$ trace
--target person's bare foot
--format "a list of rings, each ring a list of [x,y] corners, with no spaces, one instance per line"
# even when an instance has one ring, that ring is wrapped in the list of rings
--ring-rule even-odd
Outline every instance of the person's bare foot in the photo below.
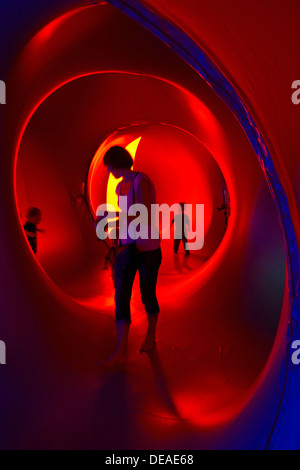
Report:
[[[125,365],[126,363],[127,358],[127,354],[120,351],[115,351],[108,359],[99,361],[98,366],[107,369],[112,369],[119,368]]]
[[[156,345],[156,341],[155,337],[153,338],[147,338],[146,336],[146,338],[142,345],[141,344],[140,353],[147,352],[149,352],[153,350],[154,349]]]
[[[109,369],[116,368],[122,366],[126,363],[127,355],[127,346],[129,330],[130,325],[126,323],[120,323],[116,325],[117,329],[117,345],[116,349],[107,360],[103,360],[98,363],[99,366]]]
[[[140,352],[148,352],[154,349],[154,348],[156,344],[156,327],[158,319],[158,314],[149,315],[148,313],[147,317],[148,323],[148,327],[145,339],[142,345],[141,344]]]

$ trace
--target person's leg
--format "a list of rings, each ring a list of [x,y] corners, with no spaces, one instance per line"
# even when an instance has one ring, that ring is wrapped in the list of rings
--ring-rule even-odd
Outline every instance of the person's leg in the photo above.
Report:
[[[175,254],[176,253],[177,253],[179,248],[180,240],[181,239],[174,238],[173,250]]]
[[[137,269],[137,265],[135,257],[131,247],[127,246],[124,250],[117,254],[115,262],[114,271],[115,297],[115,302],[116,306],[115,310],[117,334],[117,347],[110,357],[106,362],[106,366],[112,366],[122,364],[126,359],[127,348],[129,329],[131,321],[130,310],[130,303],[133,283]]]
[[[145,339],[141,347],[140,352],[149,351],[154,348],[156,339],[155,337],[159,311],[159,306],[156,295],[156,286],[158,273],[162,258],[161,249],[153,250],[154,251],[143,252],[139,254],[139,266],[138,264],[141,298],[147,314],[148,327]]]
[[[131,323],[130,308],[130,303],[133,284],[137,269],[137,262],[136,257],[131,246],[129,244],[125,249],[117,254],[115,262],[115,301],[116,309],[115,307],[116,322],[124,322]]]
[[[183,235],[183,239],[182,239],[185,252],[186,255],[189,255],[190,254],[188,244],[187,238]]]

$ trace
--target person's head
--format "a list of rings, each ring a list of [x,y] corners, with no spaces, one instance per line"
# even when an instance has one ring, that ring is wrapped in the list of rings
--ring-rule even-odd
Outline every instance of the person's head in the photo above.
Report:
[[[107,168],[110,173],[112,173],[115,178],[121,177],[122,170],[130,170],[133,164],[133,160],[129,152],[125,148],[118,146],[113,146],[105,153],[103,161],[104,164]]]
[[[179,204],[181,207],[182,212],[184,212],[185,207],[185,203],[184,202],[180,202]]]
[[[31,222],[31,223],[38,224],[41,222],[41,210],[35,207],[30,207],[27,212],[27,220]]]

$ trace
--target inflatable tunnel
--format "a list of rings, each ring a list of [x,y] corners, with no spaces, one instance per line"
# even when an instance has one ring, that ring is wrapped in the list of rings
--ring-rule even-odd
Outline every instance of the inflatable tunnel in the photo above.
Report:
[[[180,2],[162,1],[110,0],[106,2],[53,1],[47,6],[30,1],[34,15],[22,9],[7,13],[8,21],[16,22],[14,41],[7,25],[2,36],[11,43],[11,55],[2,57],[7,91],[6,105],[1,107],[1,192],[2,238],[1,338],[6,342],[7,364],[1,368],[1,447],[7,449],[262,449],[299,448],[299,407],[297,403],[300,369],[291,361],[293,343],[299,339],[299,140],[296,135],[299,110],[292,102],[292,83],[298,76],[295,60],[298,4],[292,0],[286,4],[254,0],[241,11],[237,0],[210,2],[191,0]],[[174,257],[171,240],[162,240],[163,261],[159,273],[157,290],[160,306],[157,349],[142,356],[138,351],[147,325],[136,278],[132,295],[132,320],[126,369],[116,374],[98,370],[97,361],[111,352],[115,339],[113,282],[104,260],[107,246],[96,237],[93,219],[98,205],[111,197],[110,181],[102,161],[105,150],[114,145],[122,145],[133,155],[134,169],[151,175],[159,204],[191,203],[204,205],[204,245],[185,258],[182,247]],[[37,256],[32,252],[23,228],[29,206],[42,209]]]

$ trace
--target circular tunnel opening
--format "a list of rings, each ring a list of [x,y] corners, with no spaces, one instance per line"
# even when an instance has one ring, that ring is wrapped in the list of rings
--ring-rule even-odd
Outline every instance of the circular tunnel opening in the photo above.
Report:
[[[224,176],[218,164],[204,144],[189,132],[171,124],[161,123],[147,123],[131,124],[110,133],[104,139],[91,160],[90,149],[80,148],[80,128],[76,140],[70,127],[72,110],[69,100],[81,89],[88,87],[91,91],[91,100],[94,93],[107,88],[112,81],[111,73],[81,78],[77,83],[71,82],[51,95],[36,111],[28,125],[22,140],[16,168],[17,174],[16,182],[19,211],[23,225],[26,221],[27,209],[32,206],[43,207],[42,215],[45,232],[38,235],[38,260],[45,271],[58,286],[75,300],[98,310],[113,303],[111,292],[111,280],[106,272],[102,274],[106,244],[97,242],[94,223],[96,208],[103,202],[107,202],[107,194],[110,182],[102,160],[105,151],[112,145],[122,145],[130,150],[135,159],[134,168],[149,173],[155,184],[159,204],[166,203],[170,206],[183,200],[192,205],[203,204],[205,212],[204,221],[204,245],[189,261],[180,257],[165,257],[161,274],[167,276],[180,276],[172,279],[174,295],[179,295],[182,275],[190,290],[199,284],[199,276],[205,265],[220,245],[226,231],[226,219],[220,209],[225,200],[229,202],[229,193]],[[131,75],[132,80],[141,95],[148,82],[157,82],[157,91],[160,86],[169,88],[174,86],[154,78]],[[117,74],[116,87],[120,89],[123,80],[128,88],[129,74]],[[62,114],[65,108],[64,128],[54,122],[55,113]],[[172,230],[170,240],[162,240],[167,254],[172,252],[173,234]],[[76,127],[81,125],[80,114],[72,118]],[[182,106],[186,106],[182,98],[182,91],[175,89]],[[98,132],[92,139],[98,141],[99,131],[96,126],[90,133]],[[166,108],[175,95],[166,98]],[[66,146],[61,145],[65,136],[67,140]],[[191,225],[191,230],[198,229]],[[96,113],[97,103],[94,107]]]
[[[203,204],[205,213],[203,227],[192,223],[189,229],[204,234],[204,245],[199,249],[195,250],[192,244],[193,256],[188,260],[181,257],[184,253],[183,247],[180,248],[180,257],[171,256],[173,249],[174,229],[170,230],[172,218],[178,212],[170,213],[171,217],[161,225],[162,249],[165,254],[159,276],[167,276],[164,285],[164,290],[168,291],[168,285],[173,283],[171,276],[177,275],[187,277],[192,277],[202,269],[205,263],[213,254],[221,243],[227,227],[226,214],[220,213],[223,204],[227,202],[229,207],[229,195],[223,174],[216,162],[202,143],[193,136],[181,129],[164,124],[140,124],[116,131],[105,139],[97,151],[91,163],[88,174],[86,188],[86,194],[92,215],[95,217],[97,208],[103,202],[111,204],[118,210],[117,199],[115,191],[119,181],[111,175],[107,178],[107,173],[103,163],[104,154],[111,146],[120,145],[127,149],[131,154],[134,161],[133,170],[145,172],[150,175],[156,189],[156,198],[159,205],[166,204],[170,207],[182,201],[190,205],[187,215],[192,222],[196,204]],[[200,243],[198,239],[194,239],[193,244]]]
[[[34,107],[21,138],[17,156],[16,175],[17,206],[23,223],[27,207],[36,206],[42,209],[44,234],[39,234],[38,262],[51,279],[70,297],[86,309],[113,318],[114,300],[110,276],[104,279],[100,270],[105,247],[96,240],[94,227],[89,212],[80,209],[74,196],[85,180],[87,171],[104,145],[123,140],[126,147],[141,137],[136,153],[136,168],[146,172],[155,180],[159,201],[175,201],[191,198],[193,202],[205,203],[205,242],[203,252],[193,254],[191,261],[174,263],[172,256],[165,256],[158,287],[162,310],[159,354],[149,364],[158,374],[160,381],[159,394],[140,358],[132,361],[143,379],[135,382],[133,387],[141,409],[147,414],[174,419],[196,420],[203,426],[217,425],[227,420],[241,410],[267,360],[275,338],[281,311],[285,285],[284,245],[274,204],[252,148],[241,128],[224,104],[198,77],[191,78],[192,71],[181,64],[180,77],[161,77],[157,66],[153,74],[106,70],[77,74],[60,82]],[[106,199],[107,176],[99,167],[92,178],[88,177],[89,198],[91,207]],[[132,301],[136,316],[136,335],[140,335],[144,324],[144,314],[136,287]],[[217,211],[224,198],[224,180],[226,192],[230,195],[231,211],[228,229],[225,230],[223,214]],[[80,12],[64,20],[75,30],[80,22]],[[152,38],[156,57],[161,47],[164,54],[173,54]],[[32,43],[34,53],[43,51],[38,36]],[[136,33],[142,48],[144,36],[150,41],[148,34],[142,29]],[[84,11],[87,30],[96,18]],[[145,395],[145,383],[150,391]],[[165,254],[171,248],[163,247]]]

